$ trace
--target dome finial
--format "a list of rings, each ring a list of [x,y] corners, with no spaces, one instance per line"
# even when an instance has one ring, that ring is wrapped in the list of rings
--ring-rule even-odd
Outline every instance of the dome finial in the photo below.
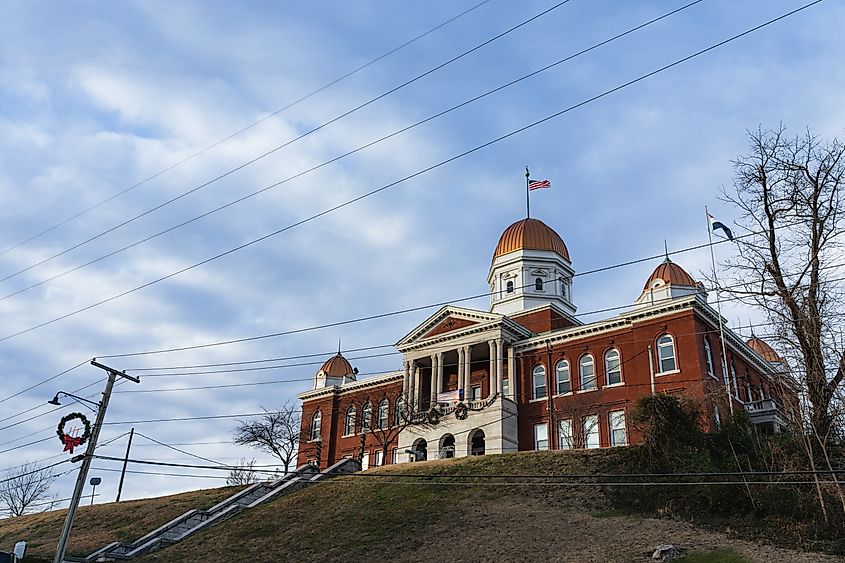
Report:
[[[341,355],[341,339],[339,336],[338,341],[338,350],[337,355]]]
[[[671,261],[669,257],[668,246],[668,244],[666,239],[664,239],[664,246],[665,258],[664,263],[670,263]]]

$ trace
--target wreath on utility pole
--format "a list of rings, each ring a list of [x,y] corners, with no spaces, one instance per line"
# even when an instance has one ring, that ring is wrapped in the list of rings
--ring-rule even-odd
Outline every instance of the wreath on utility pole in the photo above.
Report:
[[[64,447],[64,451],[69,451],[70,454],[73,454],[74,448],[81,446],[91,437],[91,426],[89,421],[82,413],[74,412],[63,417],[60,421],[57,428],[57,434]],[[67,422],[78,419],[84,428],[82,436],[72,436],[64,432]]]

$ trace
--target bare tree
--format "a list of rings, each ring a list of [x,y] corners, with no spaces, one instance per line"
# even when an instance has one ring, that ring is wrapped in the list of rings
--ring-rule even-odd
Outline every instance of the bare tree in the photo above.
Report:
[[[365,447],[366,435],[371,436],[381,450],[382,454],[382,465],[386,462],[390,446],[396,442],[400,433],[411,424],[420,425],[429,425],[428,411],[424,411],[410,399],[409,394],[402,394],[397,397],[390,398],[385,393],[375,399],[365,398],[356,409],[361,413],[362,443]],[[362,447],[360,452],[363,457],[365,449]],[[434,413],[431,417],[438,417]]]
[[[277,457],[283,464],[285,473],[288,473],[291,464],[295,457],[300,435],[301,416],[299,410],[295,408],[287,401],[279,410],[270,411],[262,407],[264,414],[257,418],[238,422],[234,437],[234,443],[240,445],[246,445]]]
[[[51,497],[49,491],[56,478],[51,468],[43,467],[33,461],[7,470],[0,479],[0,512],[12,517],[20,516],[29,512],[33,512],[35,507],[42,507],[42,511],[51,509],[52,505],[49,501]]]
[[[227,485],[247,485],[255,483],[259,480],[254,469],[255,459],[248,460],[248,461],[242,458],[239,463],[230,470],[226,481]]]
[[[808,421],[812,432],[825,444],[841,428],[833,404],[845,377],[845,352],[842,348],[839,328],[843,312],[843,292],[837,267],[843,264],[843,191],[845,187],[845,146],[839,140],[823,141],[809,132],[789,139],[781,125],[777,130],[749,132],[750,152],[734,160],[735,176],[733,190],[723,190],[724,199],[741,211],[737,224],[744,233],[736,238],[738,256],[726,262],[731,279],[727,290],[744,302],[763,308],[774,329],[771,337],[779,344],[796,375],[808,402]]]

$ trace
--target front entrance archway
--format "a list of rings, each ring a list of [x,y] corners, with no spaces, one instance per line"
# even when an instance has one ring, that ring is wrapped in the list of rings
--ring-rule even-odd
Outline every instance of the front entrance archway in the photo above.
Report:
[[[446,434],[441,437],[439,445],[439,458],[442,459],[455,458],[455,437],[451,434]]]
[[[414,453],[414,461],[427,461],[427,441],[421,438],[414,442],[412,449]]]
[[[470,433],[469,444],[470,449],[469,454],[473,456],[481,455],[485,455],[485,436],[483,430],[478,429]]]

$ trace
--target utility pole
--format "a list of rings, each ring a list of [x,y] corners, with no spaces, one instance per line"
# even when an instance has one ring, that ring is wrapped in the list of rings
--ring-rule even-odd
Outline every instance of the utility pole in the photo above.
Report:
[[[124,482],[125,474],[128,462],[132,441],[134,434],[134,426],[130,431],[129,437],[122,469],[117,493],[116,502],[119,502],[120,500],[122,489]]]
[[[82,462],[70,504],[58,544],[53,563],[63,563],[66,549],[74,519],[86,481],[88,472],[92,461],[100,431],[104,420],[110,397],[114,384],[118,377],[137,383],[141,382],[138,378],[131,376],[99,363],[93,358],[90,364],[106,371],[108,376],[102,399],[99,404],[96,418],[85,454],[71,459],[76,462],[81,458]]]

